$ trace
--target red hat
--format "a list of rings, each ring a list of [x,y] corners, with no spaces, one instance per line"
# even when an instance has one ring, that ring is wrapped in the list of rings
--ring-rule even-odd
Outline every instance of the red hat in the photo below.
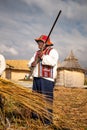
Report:
[[[53,44],[50,40],[50,38],[48,38],[48,41],[47,38],[49,36],[43,35],[39,36],[41,37],[35,39],[36,42],[41,41],[43,41],[45,43],[46,42],[46,45],[53,45]],[[47,42],[45,41],[47,40]]]

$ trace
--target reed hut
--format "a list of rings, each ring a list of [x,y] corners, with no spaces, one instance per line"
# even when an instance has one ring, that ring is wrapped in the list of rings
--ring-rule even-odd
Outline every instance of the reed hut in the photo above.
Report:
[[[27,60],[6,60],[6,69],[3,75],[3,77],[4,77],[8,79],[15,80],[19,80],[24,79],[24,78],[26,75],[27,74],[31,73],[30,72],[30,70],[27,65],[29,61]]]
[[[83,87],[84,85],[84,70],[80,65],[77,58],[74,56],[73,51],[70,52],[70,53],[64,60],[61,64],[59,68],[58,66],[57,75],[57,79],[56,84],[57,86],[72,87]]]

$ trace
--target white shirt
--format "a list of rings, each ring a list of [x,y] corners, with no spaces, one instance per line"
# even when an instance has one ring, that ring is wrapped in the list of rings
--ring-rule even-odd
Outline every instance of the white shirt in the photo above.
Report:
[[[50,55],[43,55],[42,58],[42,64],[44,65],[48,65],[53,67],[53,78],[48,78],[42,77],[48,80],[54,81],[57,75],[57,66],[59,57],[58,52],[54,49],[52,49],[49,54]],[[34,69],[33,73],[33,77],[38,77],[38,63]],[[28,64],[29,67],[31,67],[31,65],[35,58],[36,52],[34,55],[30,60]]]
[[[3,55],[0,54],[0,74],[1,76],[6,67],[5,59]]]

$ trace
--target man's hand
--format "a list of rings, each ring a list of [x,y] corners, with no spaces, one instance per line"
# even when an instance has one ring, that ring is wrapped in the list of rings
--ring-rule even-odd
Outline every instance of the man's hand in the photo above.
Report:
[[[31,67],[35,67],[37,63],[36,62],[35,60],[33,63],[32,61]]]
[[[35,67],[38,62],[39,59],[42,59],[43,53],[42,51],[38,51],[36,57],[35,56],[35,61],[32,62],[31,67]]]
[[[44,52],[40,51],[38,53],[38,58],[42,59],[43,53]]]

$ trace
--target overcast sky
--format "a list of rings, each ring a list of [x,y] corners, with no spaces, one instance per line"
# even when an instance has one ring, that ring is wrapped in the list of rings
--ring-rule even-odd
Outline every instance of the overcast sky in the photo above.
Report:
[[[59,11],[59,10],[63,10],[56,24],[50,37],[51,40],[54,44],[54,48],[56,48],[59,54],[59,61],[62,62],[69,54],[72,49],[74,54],[79,60],[79,62],[83,67],[87,67],[87,0],[0,0],[0,53],[4,55],[6,59],[30,59],[33,54],[38,48],[37,49],[37,44],[34,39],[38,37],[43,34],[49,35],[48,34],[52,26]]]

